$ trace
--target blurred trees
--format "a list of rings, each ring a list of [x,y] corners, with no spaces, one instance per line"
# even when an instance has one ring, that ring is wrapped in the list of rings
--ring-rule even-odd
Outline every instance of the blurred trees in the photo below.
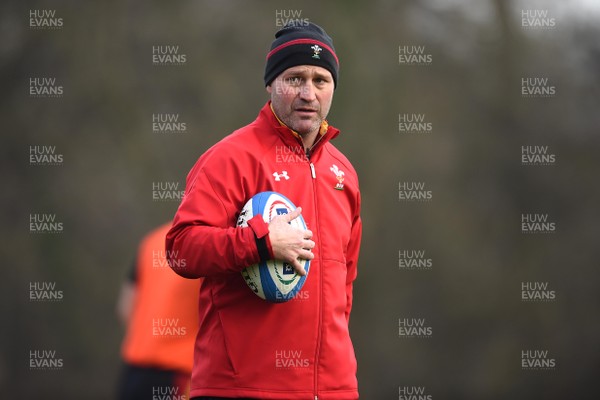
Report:
[[[2,144],[3,272],[1,392],[26,398],[52,393],[61,398],[107,398],[113,393],[121,334],[113,312],[118,286],[132,260],[137,241],[149,229],[172,216],[178,203],[153,200],[153,182],[184,183],[186,173],[200,154],[226,134],[251,121],[267,98],[262,81],[264,58],[277,27],[276,10],[301,10],[301,16],[324,26],[333,39],[341,62],[340,81],[329,120],[343,132],[335,142],[353,162],[361,178],[365,232],[351,328],[359,361],[359,380],[363,399],[397,398],[399,386],[425,386],[433,398],[585,398],[598,372],[600,322],[598,318],[598,209],[600,62],[598,9],[582,1],[566,6],[559,2],[495,1],[345,1],[313,2],[228,0],[171,3],[135,1],[99,3],[57,2],[6,3],[0,6],[3,42],[0,46]],[[548,349],[558,361],[556,371],[521,371],[521,349]],[[553,303],[522,303],[519,290],[523,281],[548,282],[558,295]],[[29,371],[29,350],[55,349],[65,360],[61,371]],[[398,268],[398,251],[423,248],[434,263],[430,271],[403,271]],[[558,226],[554,234],[521,234],[522,213],[547,213]],[[398,319],[423,317],[434,329],[431,339],[399,339]],[[558,160],[551,166],[521,166],[522,145],[548,146]],[[522,77],[549,78],[557,93],[551,98],[522,98]],[[398,183],[423,181],[434,197],[427,203],[398,201]],[[65,296],[59,303],[29,301],[30,282],[55,282]],[[60,98],[36,98],[29,95],[30,78],[54,78],[65,90]],[[60,29],[30,29],[28,21],[30,10],[54,10],[65,22]],[[65,225],[61,233],[31,233],[28,226],[31,213],[52,214]],[[429,134],[407,134],[398,131],[399,114],[423,114],[433,128]],[[54,146],[65,160],[58,166],[30,165],[30,146]],[[522,10],[545,10],[557,20],[554,29],[527,29],[522,26]],[[433,59],[429,65],[398,65],[399,46],[422,46]],[[152,63],[153,46],[176,46],[187,61],[181,65],[156,65]],[[188,127],[182,133],[153,132],[153,114],[176,115]]]

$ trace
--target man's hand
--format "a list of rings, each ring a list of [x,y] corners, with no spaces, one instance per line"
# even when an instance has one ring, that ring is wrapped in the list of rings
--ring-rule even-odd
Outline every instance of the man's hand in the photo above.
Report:
[[[284,261],[292,265],[295,271],[301,276],[307,275],[305,270],[297,259],[313,260],[314,256],[311,250],[315,246],[315,242],[311,240],[312,233],[309,229],[303,230],[294,227],[288,223],[301,215],[302,209],[299,207],[291,213],[277,216],[273,218],[269,224],[269,238],[275,259]]]

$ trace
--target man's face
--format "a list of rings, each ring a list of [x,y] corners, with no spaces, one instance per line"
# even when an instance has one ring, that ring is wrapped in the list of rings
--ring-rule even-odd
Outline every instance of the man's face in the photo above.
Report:
[[[301,135],[305,135],[318,132],[319,127],[328,114],[332,101],[334,89],[334,82],[331,73],[326,69],[318,66],[306,65],[290,67],[280,74],[267,88],[271,96],[272,106],[279,119],[292,129]]]

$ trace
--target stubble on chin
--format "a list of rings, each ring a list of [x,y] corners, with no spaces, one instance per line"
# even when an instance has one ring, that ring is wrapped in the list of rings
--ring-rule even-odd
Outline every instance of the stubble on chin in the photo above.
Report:
[[[295,121],[291,115],[287,117],[288,121],[282,121],[289,127],[302,136],[309,134],[318,130],[323,120],[320,115],[315,119],[310,121],[310,125],[307,127],[306,121],[299,118]]]

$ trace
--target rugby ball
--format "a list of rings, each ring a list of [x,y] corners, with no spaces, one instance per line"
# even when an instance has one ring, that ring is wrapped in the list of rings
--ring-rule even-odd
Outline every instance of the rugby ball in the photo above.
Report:
[[[266,301],[278,303],[285,302],[294,298],[301,289],[309,273],[310,260],[298,259],[303,266],[306,272],[305,276],[298,275],[291,264],[277,260],[270,260],[249,266],[242,271],[242,275],[246,283],[254,293]],[[262,215],[264,221],[268,223],[276,216],[289,213],[296,209],[295,205],[283,195],[276,192],[269,191],[256,194],[243,206],[237,221],[237,226],[246,227],[247,221],[258,215]],[[300,216],[290,222],[291,225],[300,229],[308,228],[301,214]]]

